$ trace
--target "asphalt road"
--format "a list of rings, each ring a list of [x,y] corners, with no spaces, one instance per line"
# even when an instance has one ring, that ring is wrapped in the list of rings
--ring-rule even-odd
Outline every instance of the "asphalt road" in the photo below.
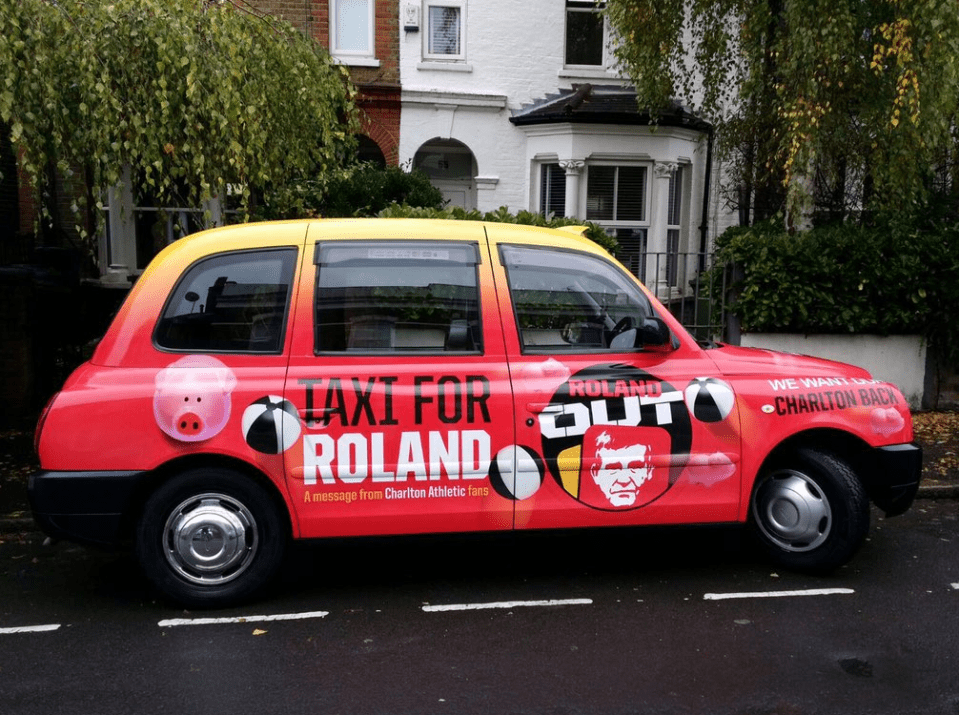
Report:
[[[0,712],[21,715],[56,713],[450,713],[512,713],[553,715],[639,713],[700,713],[764,715],[908,713],[959,714],[959,514],[954,500],[920,500],[907,515],[884,521],[875,513],[871,538],[851,564],[828,578],[774,571],[765,565],[738,528],[616,530],[488,537],[442,537],[334,542],[295,549],[274,592],[255,604],[226,611],[187,612],[156,600],[129,557],[90,551],[64,543],[42,546],[42,535],[27,531],[0,536]]]

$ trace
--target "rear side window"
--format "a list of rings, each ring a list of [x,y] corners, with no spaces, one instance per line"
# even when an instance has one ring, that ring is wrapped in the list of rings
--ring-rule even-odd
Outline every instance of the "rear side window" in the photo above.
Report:
[[[507,272],[509,288],[524,352],[599,352],[622,349],[613,338],[627,330],[642,325],[644,320],[654,314],[644,294],[626,274],[611,263],[591,255],[553,249],[500,245],[501,257]]]
[[[478,250],[475,244],[453,244],[425,241],[353,241],[319,244],[316,252],[317,272],[316,305],[316,350],[321,353],[338,352],[476,353],[482,350],[477,266]]]
[[[194,264],[181,279],[168,301],[155,333],[155,344],[161,348],[194,352],[279,353],[282,347],[297,252],[294,248],[278,249],[220,254]]]

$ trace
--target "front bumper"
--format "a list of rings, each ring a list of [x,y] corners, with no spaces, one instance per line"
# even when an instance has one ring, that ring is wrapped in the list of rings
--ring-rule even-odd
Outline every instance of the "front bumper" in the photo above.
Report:
[[[48,471],[31,475],[28,490],[33,517],[41,529],[50,536],[80,543],[102,546],[116,546],[124,535],[124,527],[132,516],[137,494],[147,476],[147,472],[133,471],[84,472]]]
[[[859,473],[865,484],[870,498],[889,517],[904,513],[912,504],[917,493],[921,477],[922,453],[921,447],[913,444],[901,444],[872,449],[864,458],[864,463],[860,465]]]

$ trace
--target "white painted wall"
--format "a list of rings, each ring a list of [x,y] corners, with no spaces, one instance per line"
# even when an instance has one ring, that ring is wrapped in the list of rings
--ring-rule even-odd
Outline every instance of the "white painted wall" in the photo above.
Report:
[[[564,136],[557,136],[557,126],[518,128],[508,121],[513,113],[564,88],[587,82],[597,85],[627,84],[620,74],[609,70],[564,70],[565,3],[560,0],[478,0],[466,2],[465,60],[454,62],[423,61],[427,7],[416,0],[400,0],[400,69],[403,101],[399,150],[401,163],[411,162],[419,147],[434,139],[454,139],[468,146],[476,159],[476,207],[484,212],[506,205],[511,211],[539,209],[538,167],[544,157],[589,161],[590,157],[647,156],[651,167],[657,162],[677,162],[689,165],[691,172],[685,209],[690,248],[698,249],[706,155],[706,144],[696,132],[660,129],[653,133],[646,127],[573,126]],[[411,4],[420,6],[420,31],[403,31],[404,8]],[[711,193],[710,237],[716,236],[715,227],[724,226],[714,189]],[[649,198],[652,208],[659,205],[654,192]],[[656,183],[650,170],[649,177],[654,191]],[[585,199],[585,180],[579,190]],[[713,170],[714,181],[721,172]]]
[[[741,342],[742,347],[755,347],[797,354],[809,355],[852,364],[866,369],[876,378],[897,385],[912,407],[916,409],[922,406],[925,386],[926,360],[926,342],[919,336],[833,335],[816,335],[761,333],[744,333]]]

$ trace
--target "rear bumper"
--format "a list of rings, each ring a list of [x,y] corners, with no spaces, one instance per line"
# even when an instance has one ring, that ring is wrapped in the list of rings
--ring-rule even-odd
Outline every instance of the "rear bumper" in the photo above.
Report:
[[[137,471],[81,472],[50,471],[31,474],[28,488],[30,503],[34,518],[40,528],[50,536],[76,542],[101,546],[116,546],[124,535],[124,527],[132,515],[136,495],[148,473]]]
[[[899,515],[909,509],[917,493],[921,477],[922,453],[921,447],[913,444],[903,444],[876,448],[870,451],[860,472],[872,501],[889,516]]]

